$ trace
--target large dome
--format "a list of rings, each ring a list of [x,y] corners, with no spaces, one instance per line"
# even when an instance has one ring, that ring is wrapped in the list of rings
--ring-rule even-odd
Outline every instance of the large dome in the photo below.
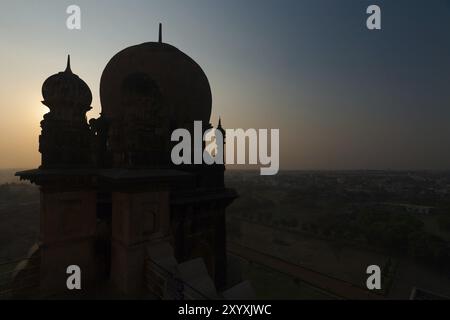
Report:
[[[199,65],[187,55],[171,45],[160,42],[149,42],[127,48],[117,54],[110,60],[102,74],[100,86],[100,93],[102,108],[102,114],[112,119],[121,117],[125,114],[123,101],[128,93],[130,87],[135,87],[136,94],[147,96],[152,95],[152,92],[160,92],[164,101],[171,124],[178,128],[191,126],[196,119],[208,124],[210,119],[212,99],[210,86],[207,77]]]
[[[71,105],[75,104],[87,111],[90,109],[90,105],[92,101],[92,94],[87,84],[75,74],[71,71],[70,64],[70,55],[68,59],[66,70],[53,75],[46,79],[42,87],[42,95],[44,99],[43,103],[50,108],[55,106],[68,104]]]

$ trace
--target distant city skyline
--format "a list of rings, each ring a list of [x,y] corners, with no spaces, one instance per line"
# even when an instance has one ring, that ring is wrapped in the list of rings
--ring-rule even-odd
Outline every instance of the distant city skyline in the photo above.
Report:
[[[41,164],[38,149],[39,124],[47,110],[41,103],[41,85],[48,76],[64,70],[67,54],[71,55],[73,72],[79,75],[90,87],[94,100],[88,118],[98,117],[100,111],[99,86],[101,74],[108,61],[118,52],[131,45],[158,40],[158,23],[163,23],[163,41],[175,46],[198,62],[208,76],[213,94],[213,112],[211,123],[216,126],[220,115],[226,128],[280,128],[280,170],[401,169],[450,169],[450,57],[450,0],[415,1],[315,0],[257,1],[211,1],[203,0],[181,1],[119,1],[115,0],[85,1],[48,1],[32,2],[20,0],[5,4],[0,14],[0,34],[4,42],[0,55],[0,93],[3,100],[0,109],[0,168],[32,168]],[[373,3],[382,8],[382,31],[369,31],[366,27],[366,8]],[[82,13],[82,30],[67,30],[66,25],[66,8],[72,4],[79,5]]]

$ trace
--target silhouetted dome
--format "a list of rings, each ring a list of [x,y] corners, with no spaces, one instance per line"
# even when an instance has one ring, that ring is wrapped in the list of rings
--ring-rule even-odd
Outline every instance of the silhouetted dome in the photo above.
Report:
[[[108,117],[114,118],[123,117],[123,102],[131,93],[136,100],[140,97],[148,98],[156,93],[161,95],[172,123],[178,127],[192,126],[194,120],[201,120],[205,123],[209,123],[212,102],[211,91],[208,79],[199,65],[188,56],[173,46],[160,42],[149,42],[127,48],[117,54],[110,60],[102,74],[100,86],[100,92],[102,108],[102,114]]]
[[[87,84],[70,70],[70,58],[69,56],[66,71],[50,76],[44,83],[42,87],[42,93],[44,100],[44,104],[51,107],[68,102],[69,104],[73,103],[86,109],[89,111],[92,100],[92,94]]]

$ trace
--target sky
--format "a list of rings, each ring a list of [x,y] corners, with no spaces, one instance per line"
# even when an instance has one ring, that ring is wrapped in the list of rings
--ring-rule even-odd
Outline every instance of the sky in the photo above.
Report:
[[[65,69],[67,53],[71,55],[72,70],[88,84],[93,94],[93,109],[87,117],[97,117],[100,111],[99,82],[104,67],[116,53],[129,46],[149,41],[157,41],[158,23],[163,23],[163,41],[172,44],[193,58],[204,70],[210,81],[213,97],[212,123],[216,124],[220,115],[226,128],[257,128],[280,129],[280,169],[403,169],[450,169],[450,0],[388,0],[384,1],[348,0],[235,0],[219,1],[197,0],[126,1],[110,0],[84,1],[79,0],[63,1],[2,1],[0,13],[0,37],[4,43],[0,46],[0,168],[32,168],[41,164],[38,149],[39,123],[48,109],[41,104],[41,86],[46,78]],[[371,31],[366,28],[366,8],[373,3],[381,7],[382,30]],[[67,7],[73,3],[81,7],[81,30],[70,30],[66,28]]]

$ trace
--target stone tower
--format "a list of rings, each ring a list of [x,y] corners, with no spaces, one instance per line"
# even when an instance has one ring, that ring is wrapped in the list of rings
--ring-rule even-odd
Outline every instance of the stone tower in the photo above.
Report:
[[[41,168],[17,173],[21,177],[39,185],[41,192],[41,225],[39,249],[40,261],[40,286],[42,294],[64,292],[66,288],[66,267],[76,264],[82,268],[84,288],[109,282],[121,292],[135,294],[145,290],[145,271],[150,247],[156,243],[167,243],[172,247],[175,259],[180,263],[196,258],[202,258],[218,289],[226,285],[226,243],[225,210],[237,194],[224,186],[224,165],[189,165],[175,166],[170,159],[172,131],[178,128],[189,129],[193,135],[194,121],[202,121],[204,130],[211,128],[210,121],[212,97],[208,79],[198,64],[178,49],[162,41],[161,30],[159,41],[145,43],[124,49],[111,59],[103,72],[100,84],[102,110],[100,118],[87,121],[86,113],[90,108],[92,96],[88,87],[79,77],[72,73],[69,60],[66,70],[47,79],[43,86],[44,103],[51,111],[44,116],[39,149],[42,155]]]
[[[68,58],[66,70],[50,77],[45,81],[42,87],[42,93],[44,100],[41,102],[51,110],[45,115],[44,119],[41,123],[42,131],[39,142],[39,150],[42,155],[42,168],[51,168],[74,167],[88,166],[92,163],[91,149],[90,147],[92,134],[86,121],[86,113],[91,109],[92,95],[90,90],[86,83],[71,71],[70,56]]]

